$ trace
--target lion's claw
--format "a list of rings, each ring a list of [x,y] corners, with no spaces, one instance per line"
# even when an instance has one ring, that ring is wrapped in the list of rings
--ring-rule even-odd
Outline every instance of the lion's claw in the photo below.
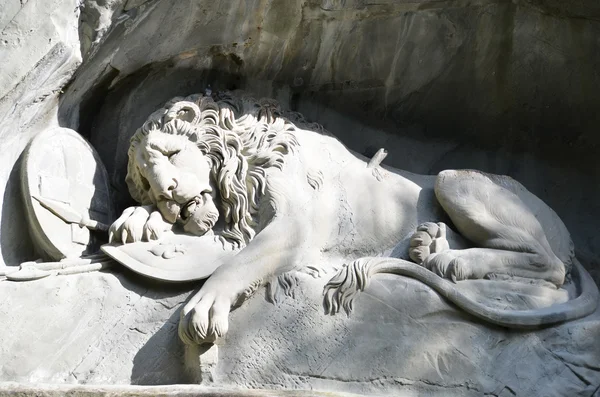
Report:
[[[226,301],[216,300],[211,309],[210,316],[210,320],[208,330],[208,334],[212,334],[216,337],[223,337],[227,333],[228,329],[228,318],[230,306]]]
[[[129,207],[123,213],[109,228],[109,243],[120,242],[124,244],[141,241],[157,240],[167,231],[172,229],[173,225],[165,221],[163,217],[159,211],[153,211],[151,206]]]
[[[455,283],[458,281],[466,280],[466,279],[470,278],[470,273],[467,265],[465,261],[458,258],[454,258],[456,259],[451,260],[446,270],[447,276],[449,278]]]
[[[425,222],[417,227],[417,231],[421,231],[425,232],[433,238],[439,237],[438,234],[440,230],[440,228],[439,224],[432,222]]]
[[[128,233],[126,229],[123,229],[121,235],[121,242],[125,243],[123,244],[127,243],[128,235]]]
[[[415,263],[423,265],[428,257],[432,254],[440,253],[450,249],[446,237],[446,225],[442,223],[425,222],[417,227],[417,231],[412,236],[410,240],[409,256]]]

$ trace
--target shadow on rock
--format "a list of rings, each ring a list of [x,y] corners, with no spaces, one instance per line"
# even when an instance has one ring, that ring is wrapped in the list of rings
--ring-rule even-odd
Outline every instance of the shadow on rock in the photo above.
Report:
[[[153,335],[139,351],[134,357],[133,366],[131,377],[131,384],[136,385],[157,385],[166,384],[189,383],[189,379],[187,378],[184,363],[184,345],[178,337],[177,330],[181,307],[175,311],[164,325],[157,331]]]
[[[23,158],[23,154],[21,154],[11,170],[5,190],[2,205],[2,209],[0,229],[0,241],[1,257],[6,265],[17,265],[21,262],[34,259],[35,255],[33,245],[29,235],[25,214],[25,210],[23,206],[21,188],[19,183],[20,179],[20,171]]]

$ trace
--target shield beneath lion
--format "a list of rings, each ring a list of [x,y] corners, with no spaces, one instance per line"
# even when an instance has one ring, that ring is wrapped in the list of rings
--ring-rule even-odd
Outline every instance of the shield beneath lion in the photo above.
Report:
[[[108,244],[101,247],[104,252],[117,261],[135,272],[161,281],[180,282],[199,280],[209,277],[218,266],[235,255],[239,250],[233,248],[231,244],[216,236],[204,236],[200,237],[191,235],[170,233],[164,236],[158,241],[140,242],[125,244]]]

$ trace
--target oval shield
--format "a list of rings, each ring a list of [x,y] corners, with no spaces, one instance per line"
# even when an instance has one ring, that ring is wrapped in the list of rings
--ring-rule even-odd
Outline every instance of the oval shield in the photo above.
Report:
[[[34,137],[25,151],[21,171],[21,182],[23,197],[31,235],[38,254],[47,259],[57,260],[82,256],[96,252],[106,239],[105,233],[90,230],[86,225],[97,224],[110,225],[114,218],[107,172],[98,155],[91,145],[74,130],[58,127],[43,131]]]

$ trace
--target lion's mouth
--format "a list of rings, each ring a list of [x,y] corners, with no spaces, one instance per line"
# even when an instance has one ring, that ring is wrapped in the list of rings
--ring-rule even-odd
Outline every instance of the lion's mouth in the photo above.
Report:
[[[182,206],[177,218],[181,223],[186,224],[193,215],[200,207],[203,202],[203,200],[200,196],[196,196],[190,200]]]

